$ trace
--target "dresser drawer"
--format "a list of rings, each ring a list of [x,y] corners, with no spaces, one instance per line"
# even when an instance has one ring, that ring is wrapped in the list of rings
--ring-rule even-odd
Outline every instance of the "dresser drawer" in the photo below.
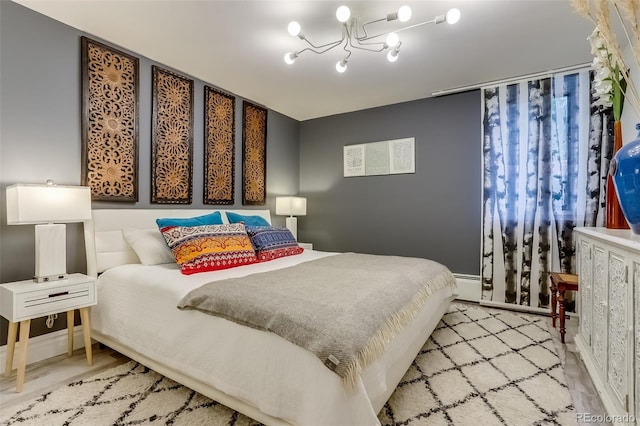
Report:
[[[21,291],[13,295],[13,303],[9,306],[5,305],[6,309],[2,316],[7,316],[12,322],[16,322],[71,310],[96,304],[95,289],[95,281],[86,282],[64,285],[58,285],[54,287],[38,289],[33,289],[29,291]],[[9,295],[2,293],[3,299]]]

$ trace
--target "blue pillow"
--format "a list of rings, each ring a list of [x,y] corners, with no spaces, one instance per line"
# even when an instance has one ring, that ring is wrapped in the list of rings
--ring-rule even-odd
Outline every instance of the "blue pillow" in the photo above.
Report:
[[[286,228],[276,228],[269,226],[247,226],[246,230],[257,256],[259,262],[263,262],[283,257],[300,254],[305,250],[298,244],[291,231]]]
[[[247,226],[271,226],[266,219],[261,216],[256,215],[250,216],[241,215],[236,213],[226,212],[227,217],[230,223],[236,223],[243,222]]]
[[[185,226],[189,227],[193,226],[214,225],[222,225],[223,223],[220,211],[215,211],[215,212],[208,214],[196,217],[188,218],[159,218],[155,220],[159,228],[164,228],[168,226]]]

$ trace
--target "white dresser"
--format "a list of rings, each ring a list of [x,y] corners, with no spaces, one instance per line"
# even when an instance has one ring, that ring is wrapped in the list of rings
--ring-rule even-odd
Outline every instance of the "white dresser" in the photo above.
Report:
[[[608,415],[612,417],[611,422],[626,424],[640,423],[640,237],[627,230],[614,230],[603,228],[575,228],[579,282],[579,332],[576,338],[577,348],[600,395]]]

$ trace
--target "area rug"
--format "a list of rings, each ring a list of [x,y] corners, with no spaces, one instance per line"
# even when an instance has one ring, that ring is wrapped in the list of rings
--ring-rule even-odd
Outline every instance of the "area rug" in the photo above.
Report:
[[[445,315],[377,417],[383,425],[576,425],[576,419],[570,393],[567,387],[563,369],[548,328],[549,319],[545,317],[455,303]],[[135,362],[131,361],[97,375],[78,381],[7,410],[3,409],[0,418],[2,425],[229,425],[235,426],[258,425],[255,421],[170,380]]]

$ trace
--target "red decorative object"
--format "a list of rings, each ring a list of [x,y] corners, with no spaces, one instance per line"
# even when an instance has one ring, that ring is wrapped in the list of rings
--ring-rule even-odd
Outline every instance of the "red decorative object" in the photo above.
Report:
[[[629,229],[629,226],[625,218],[619,203],[614,184],[612,175],[609,173],[607,177],[606,206],[606,228],[615,229]],[[619,120],[614,122],[614,147],[613,154],[615,154],[622,146],[622,132],[621,123]]]

